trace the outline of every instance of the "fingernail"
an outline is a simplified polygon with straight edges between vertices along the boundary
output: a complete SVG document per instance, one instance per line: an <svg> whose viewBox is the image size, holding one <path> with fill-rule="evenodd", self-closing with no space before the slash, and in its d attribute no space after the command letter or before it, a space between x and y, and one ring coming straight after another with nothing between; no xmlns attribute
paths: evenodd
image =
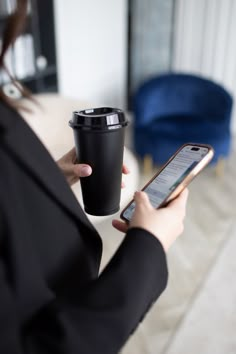
<svg viewBox="0 0 236 354"><path fill-rule="evenodd" d="M90 175L91 173L92 172L90 167L88 166L84 166L83 168L82 166L81 173L81 177L85 177Z"/></svg>

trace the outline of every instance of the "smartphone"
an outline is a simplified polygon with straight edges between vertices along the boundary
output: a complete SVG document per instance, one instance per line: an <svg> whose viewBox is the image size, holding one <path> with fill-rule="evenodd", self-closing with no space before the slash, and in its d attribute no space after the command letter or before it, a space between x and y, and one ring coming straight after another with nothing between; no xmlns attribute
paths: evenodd
<svg viewBox="0 0 236 354"><path fill-rule="evenodd" d="M154 208L158 208L163 207L180 194L181 192L193 179L211 160L213 158L214 152L213 148L209 145L191 143L187 143L180 147L178 151L173 155L161 169L141 190L144 191L148 194L150 201ZM129 222L133 214L135 207L135 203L133 199L122 211L120 217L127 222Z"/></svg>

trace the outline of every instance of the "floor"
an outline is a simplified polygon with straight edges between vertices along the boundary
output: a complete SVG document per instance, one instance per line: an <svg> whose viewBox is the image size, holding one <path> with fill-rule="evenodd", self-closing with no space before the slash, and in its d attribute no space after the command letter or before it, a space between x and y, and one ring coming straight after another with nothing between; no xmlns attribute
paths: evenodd
<svg viewBox="0 0 236 354"><path fill-rule="evenodd" d="M236 294L236 286L234 280L236 269L235 253L236 247L236 228L234 224L230 230L228 240L222 249L217 259L211 269L204 283L194 300L186 315L175 334L173 336L165 352L169 354L195 353L212 354L236 354L236 341L235 337L236 321L236 308L235 304Z"/></svg>

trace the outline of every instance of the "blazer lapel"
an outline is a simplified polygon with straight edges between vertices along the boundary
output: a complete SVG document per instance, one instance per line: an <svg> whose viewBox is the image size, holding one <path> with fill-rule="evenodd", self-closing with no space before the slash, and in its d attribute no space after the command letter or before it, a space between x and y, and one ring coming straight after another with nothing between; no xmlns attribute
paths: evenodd
<svg viewBox="0 0 236 354"><path fill-rule="evenodd" d="M56 163L52 158L46 149L35 134L18 113L8 107L4 107L3 113L1 108L1 120L0 122L2 125L0 130L2 142L5 142L5 146L11 154L42 187L74 217L94 231L96 231L81 208L77 200L66 181L64 176L60 172Z"/></svg>

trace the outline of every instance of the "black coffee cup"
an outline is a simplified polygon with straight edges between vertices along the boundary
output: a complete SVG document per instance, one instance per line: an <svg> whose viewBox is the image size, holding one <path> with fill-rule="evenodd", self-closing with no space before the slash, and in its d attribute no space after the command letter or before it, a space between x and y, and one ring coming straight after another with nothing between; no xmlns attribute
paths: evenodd
<svg viewBox="0 0 236 354"><path fill-rule="evenodd" d="M85 177L80 179L84 208L87 213L92 215L101 216L113 214L117 212L120 208L120 201L124 145L125 129L128 123L122 110L108 107L96 108L73 112L73 116L71 121L69 121L69 125L73 128L76 152L78 162L90 165L92 168L92 172L91 176Z"/></svg>

